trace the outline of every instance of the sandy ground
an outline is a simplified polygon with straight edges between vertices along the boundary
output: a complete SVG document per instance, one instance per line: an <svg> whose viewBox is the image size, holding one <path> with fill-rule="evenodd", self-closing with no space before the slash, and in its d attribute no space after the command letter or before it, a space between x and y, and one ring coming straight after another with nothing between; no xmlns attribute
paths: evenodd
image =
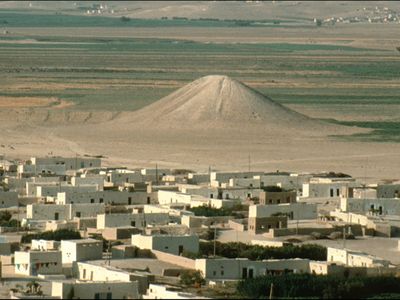
<svg viewBox="0 0 400 300"><path fill-rule="evenodd" d="M171 130L154 130L129 122L112 122L113 118L123 120L127 114L115 115L109 113L67 112L61 108L40 112L40 120L36 122L29 119L30 110L24 113L17 111L10 113L2 112L0 144L0 153L12 158L28 158L32 156L57 155L65 156L86 155L104 155L104 165L124 165L130 167L154 167L157 162L159 167L178 168L186 168L206 172L210 165L213 170L259 170L269 171L282 170L305 172L334 171L348 173L367 182L377 179L399 179L400 159L400 144L396 143L345 141L322 135L312 135L299 129L277 131L261 126L246 126L245 122L237 122L237 127L200 130L190 130L191 120L182 120L182 128ZM89 123L92 115L96 123ZM320 127L315 125L315 131L319 133ZM3 121L9 113L10 119Z"/></svg>
<svg viewBox="0 0 400 300"><path fill-rule="evenodd" d="M297 132L287 133L283 136L271 134L269 131L245 133L239 131L205 132L193 132L181 130L155 132L131 127L127 124L125 130L112 128L108 123L62 126L39 126L32 124L8 124L1 126L0 152L15 158L27 158L33 155L37 156L50 154L57 155L103 155L107 157L104 161L106 165L125 165L131 167L153 167L157 162L159 167L188 168L200 171L207 171L209 166L215 170L248 170L250 157L250 169L271 171L282 170L311 172L316 171L333 171L349 173L364 180L381 179L399 179L400 157L400 145L395 143L351 142L324 137L312 137L302 136Z"/></svg>
<svg viewBox="0 0 400 300"><path fill-rule="evenodd" d="M347 25L349 24L338 24L333 27L310 28L306 31L304 28L293 26L293 28L274 28L274 30L267 28L207 28L185 27L143 28L122 28L88 27L76 28L72 31L68 28L45 28L26 27L12 28L11 34L16 35L35 36L39 35L44 36L76 36L89 37L99 35L105 37L115 37L158 38L182 40L189 40L201 42L209 42L224 43L228 42L255 43L300 43L337 44L342 42L348 46L363 47L374 49L395 49L398 43L398 39L396 34L398 30L398 24L355 24Z"/></svg>

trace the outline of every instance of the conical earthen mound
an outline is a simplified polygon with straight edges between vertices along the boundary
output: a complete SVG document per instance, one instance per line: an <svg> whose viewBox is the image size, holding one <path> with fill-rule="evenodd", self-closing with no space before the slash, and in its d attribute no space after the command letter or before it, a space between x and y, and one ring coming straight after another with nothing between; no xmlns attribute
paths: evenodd
<svg viewBox="0 0 400 300"><path fill-rule="evenodd" d="M188 84L169 95L121 119L125 123L142 123L147 128L208 129L212 128L253 127L286 130L296 129L309 130L320 130L324 127L332 129L337 126L310 118L287 108L256 91L242 83L226 76L210 75L196 80Z"/></svg>

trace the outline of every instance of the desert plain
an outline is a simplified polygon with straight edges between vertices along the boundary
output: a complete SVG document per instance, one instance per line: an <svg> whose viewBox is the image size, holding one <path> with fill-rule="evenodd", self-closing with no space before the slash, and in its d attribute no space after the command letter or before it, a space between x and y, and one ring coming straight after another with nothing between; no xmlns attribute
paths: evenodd
<svg viewBox="0 0 400 300"><path fill-rule="evenodd" d="M108 4L116 11L98 16L87 16L88 2L34 3L33 7L28 7L29 2L10 2L0 3L0 153L13 158L48 155L73 156L101 156L105 164L132 167L154 166L189 169L200 172L215 170L256 170L306 172L332 171L348 173L365 181L375 180L390 181L399 179L400 159L400 51L399 23L341 23L316 25L312 19L359 15L376 6L398 9L397 2L341 2L305 3L296 1L226 2L153 3L150 9L144 2L117 2Z"/></svg>

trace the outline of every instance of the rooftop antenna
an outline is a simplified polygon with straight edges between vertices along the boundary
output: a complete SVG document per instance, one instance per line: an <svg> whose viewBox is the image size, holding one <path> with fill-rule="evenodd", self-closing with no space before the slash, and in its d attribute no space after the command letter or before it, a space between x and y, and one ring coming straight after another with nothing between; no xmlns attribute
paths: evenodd
<svg viewBox="0 0 400 300"><path fill-rule="evenodd" d="M344 224L343 231L343 249L345 249L346 243L346 227Z"/></svg>
<svg viewBox="0 0 400 300"><path fill-rule="evenodd" d="M159 183L158 178L158 165L156 162L156 185L160 184Z"/></svg>

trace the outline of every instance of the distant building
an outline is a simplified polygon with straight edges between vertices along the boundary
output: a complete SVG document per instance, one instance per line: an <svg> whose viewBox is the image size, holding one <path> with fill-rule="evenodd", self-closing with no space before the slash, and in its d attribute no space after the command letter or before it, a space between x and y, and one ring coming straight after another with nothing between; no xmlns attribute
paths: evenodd
<svg viewBox="0 0 400 300"><path fill-rule="evenodd" d="M62 252L62 263L65 264L72 263L78 261L83 261L101 259L103 251L103 242L98 240L90 239L83 239L79 240L62 240L60 249Z"/></svg>
<svg viewBox="0 0 400 300"><path fill-rule="evenodd" d="M199 239L197 235L144 235L138 234L136 235L132 235L132 245L142 249L156 250L176 255L181 255L185 251L196 253L199 251Z"/></svg>
<svg viewBox="0 0 400 300"><path fill-rule="evenodd" d="M62 266L61 251L41 251L31 250L26 252L18 251L15 252L15 273L17 274L29 276L36 276L40 274L46 275L53 274L62 274Z"/></svg>

